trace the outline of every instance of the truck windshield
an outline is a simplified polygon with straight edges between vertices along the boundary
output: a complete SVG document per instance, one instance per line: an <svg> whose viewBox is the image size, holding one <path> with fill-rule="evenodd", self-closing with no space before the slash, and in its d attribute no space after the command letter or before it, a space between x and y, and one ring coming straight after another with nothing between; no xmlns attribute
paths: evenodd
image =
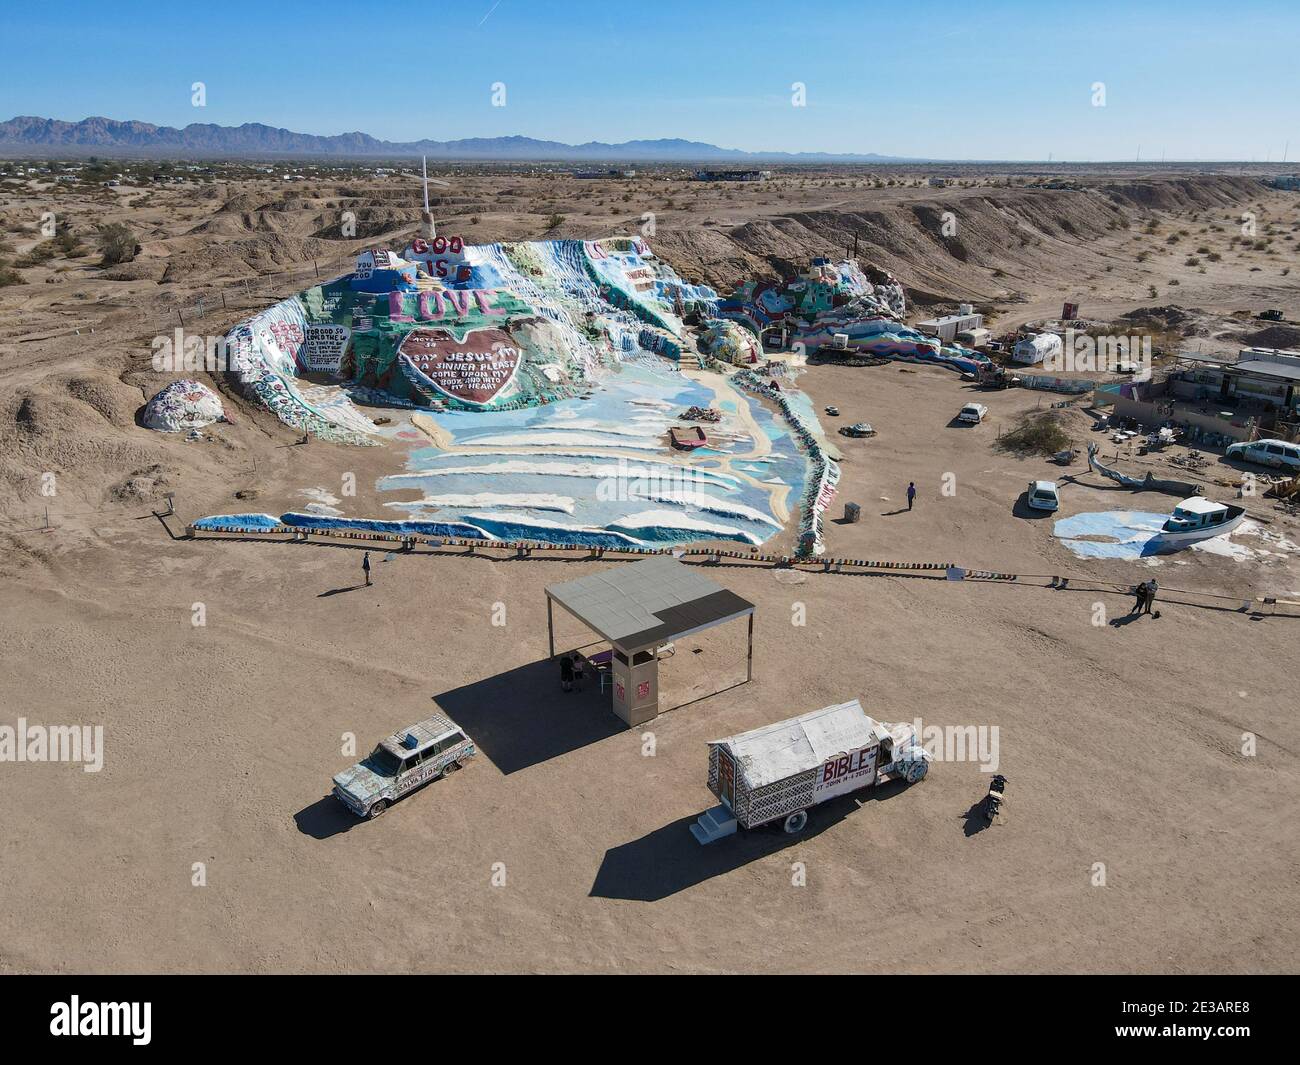
<svg viewBox="0 0 1300 1065"><path fill-rule="evenodd" d="M400 766L399 760L390 752L381 745L375 748L368 760L374 770L382 776L391 777L396 775Z"/></svg>

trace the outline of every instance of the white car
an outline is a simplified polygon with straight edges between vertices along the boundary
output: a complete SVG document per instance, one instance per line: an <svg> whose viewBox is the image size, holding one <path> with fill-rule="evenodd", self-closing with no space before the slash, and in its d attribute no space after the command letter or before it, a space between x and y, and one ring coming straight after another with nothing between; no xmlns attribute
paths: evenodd
<svg viewBox="0 0 1300 1065"><path fill-rule="evenodd" d="M1044 480L1029 481L1026 493L1026 501L1028 506L1033 509L1047 511L1056 511L1060 505L1059 491L1056 482Z"/></svg>
<svg viewBox="0 0 1300 1065"><path fill-rule="evenodd" d="M960 422L971 424L978 424L989 414L989 407L979 403L969 403L962 408L957 417Z"/></svg>
<svg viewBox="0 0 1300 1065"><path fill-rule="evenodd" d="M1262 439L1254 441L1237 443L1229 446L1226 451L1226 457L1271 466L1300 470L1300 444L1277 440Z"/></svg>

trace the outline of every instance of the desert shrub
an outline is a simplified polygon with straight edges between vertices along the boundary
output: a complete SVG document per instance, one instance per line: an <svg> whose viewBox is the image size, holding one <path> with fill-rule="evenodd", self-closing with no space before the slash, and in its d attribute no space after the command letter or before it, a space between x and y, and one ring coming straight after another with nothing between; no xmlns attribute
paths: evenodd
<svg viewBox="0 0 1300 1065"><path fill-rule="evenodd" d="M123 223L118 222L101 226L97 232L97 239L102 255L101 265L109 266L131 261L134 257L137 245L133 232Z"/></svg>
<svg viewBox="0 0 1300 1065"><path fill-rule="evenodd" d="M49 261L54 255L54 249L51 243L43 241L35 245L28 251L15 260L15 265L22 269L41 265Z"/></svg>
<svg viewBox="0 0 1300 1065"><path fill-rule="evenodd" d="M79 236L65 228L58 233L53 242L59 252L68 258L78 258L87 254Z"/></svg>
<svg viewBox="0 0 1300 1065"><path fill-rule="evenodd" d="M1063 428L1055 415L1049 412L1030 412L1024 416L1017 427L999 438L996 446L1001 450L1023 455L1053 455L1070 447L1073 440Z"/></svg>
<svg viewBox="0 0 1300 1065"><path fill-rule="evenodd" d="M547 231L554 230L564 223L566 217L558 213L553 213L549 218L547 222Z"/></svg>

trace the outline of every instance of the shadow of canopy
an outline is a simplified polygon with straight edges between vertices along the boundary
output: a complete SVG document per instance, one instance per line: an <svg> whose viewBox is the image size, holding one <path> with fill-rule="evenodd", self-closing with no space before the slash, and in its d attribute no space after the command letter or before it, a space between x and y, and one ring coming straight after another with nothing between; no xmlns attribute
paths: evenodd
<svg viewBox="0 0 1300 1065"><path fill-rule="evenodd" d="M443 712L464 729L485 756L505 775L536 765L626 731L627 725L609 712L609 694L601 695L598 684L590 677L584 691L561 692L558 662L542 659L434 696L433 700Z"/></svg>

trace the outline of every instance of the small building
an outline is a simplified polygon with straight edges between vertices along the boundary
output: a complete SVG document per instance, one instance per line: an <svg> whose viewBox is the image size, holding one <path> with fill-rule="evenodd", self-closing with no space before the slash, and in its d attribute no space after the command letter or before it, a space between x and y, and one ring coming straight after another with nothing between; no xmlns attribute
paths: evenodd
<svg viewBox="0 0 1300 1065"><path fill-rule="evenodd" d="M1300 352L1250 348L1241 350L1236 361L1231 362L1192 352L1178 355L1174 369L1160 380L1122 385L1115 394L1114 413L1148 427L1175 425L1183 427L1190 441L1212 446L1269 435L1291 440L1300 437Z"/></svg>
<svg viewBox="0 0 1300 1065"><path fill-rule="evenodd" d="M965 332L983 328L983 314L973 312L973 307L968 304L961 304L958 313L920 321L915 325L918 331L947 343L953 342L959 332Z"/></svg>
<svg viewBox="0 0 1300 1065"><path fill-rule="evenodd" d="M992 333L988 328L978 327L973 329L960 331L956 334L955 341L965 347L977 350L982 350L988 347L992 339Z"/></svg>

